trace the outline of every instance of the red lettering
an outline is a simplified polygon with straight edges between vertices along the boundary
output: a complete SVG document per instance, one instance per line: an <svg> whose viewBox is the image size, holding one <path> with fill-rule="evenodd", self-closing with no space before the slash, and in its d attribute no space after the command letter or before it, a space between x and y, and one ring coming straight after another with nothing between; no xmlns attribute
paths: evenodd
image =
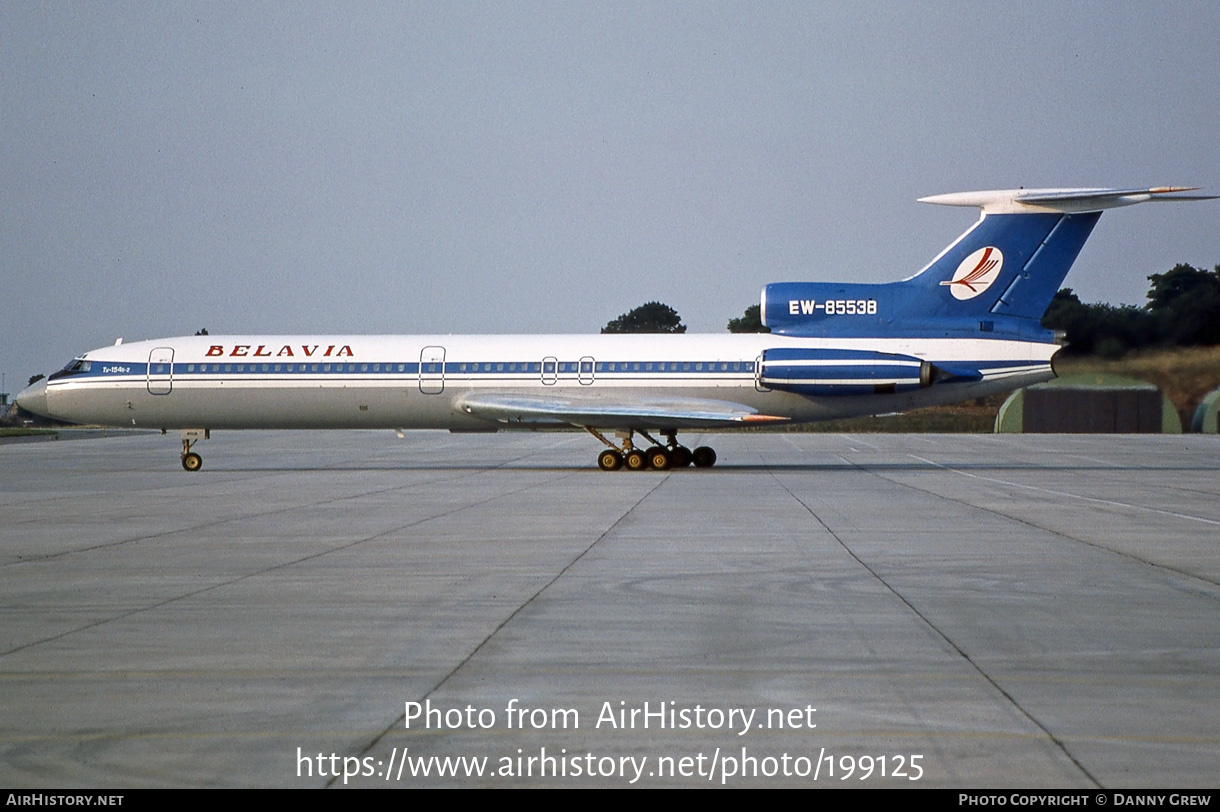
<svg viewBox="0 0 1220 812"><path fill-rule="evenodd" d="M230 356L245 356L249 353L247 352L250 348L250 345L236 345L233 350L230 354Z"/></svg>
<svg viewBox="0 0 1220 812"><path fill-rule="evenodd" d="M354 355L349 345L345 345L336 353L336 357L346 356L351 357Z"/></svg>
<svg viewBox="0 0 1220 812"><path fill-rule="evenodd" d="M290 346L283 346L280 351L276 355L278 357L283 356L294 357L294 354Z"/></svg>
<svg viewBox="0 0 1220 812"><path fill-rule="evenodd" d="M327 349L324 354L324 357L329 357L334 349L335 349L334 345L330 345Z"/></svg>
<svg viewBox="0 0 1220 812"><path fill-rule="evenodd" d="M317 350L319 345L314 345L311 347L304 345L301 346L306 357L312 357L314 353Z"/></svg>
<svg viewBox="0 0 1220 812"><path fill-rule="evenodd" d="M254 353L254 356L263 357L270 357L271 353L265 351L265 345L259 345L257 349Z"/></svg>
<svg viewBox="0 0 1220 812"><path fill-rule="evenodd" d="M223 346L217 345L211 345L205 356L219 356L223 355Z"/></svg>

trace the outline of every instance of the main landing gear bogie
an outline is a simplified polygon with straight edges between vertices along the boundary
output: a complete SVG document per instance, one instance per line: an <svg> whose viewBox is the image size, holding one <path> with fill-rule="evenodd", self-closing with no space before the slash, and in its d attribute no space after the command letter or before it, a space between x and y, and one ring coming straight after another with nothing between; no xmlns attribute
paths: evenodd
<svg viewBox="0 0 1220 812"><path fill-rule="evenodd" d="M654 444L645 450L636 449L632 443L633 432L627 431L615 432L622 442L621 450L594 428L586 428L588 432L609 446L598 455L597 462L599 468L604 471L613 471L624 469L631 471L644 471L649 470L664 471L693 465L699 468L708 468L714 465L717 458L714 449L701 445L693 450L676 443L676 432L664 434L668 442L662 445L643 431L639 432Z"/></svg>

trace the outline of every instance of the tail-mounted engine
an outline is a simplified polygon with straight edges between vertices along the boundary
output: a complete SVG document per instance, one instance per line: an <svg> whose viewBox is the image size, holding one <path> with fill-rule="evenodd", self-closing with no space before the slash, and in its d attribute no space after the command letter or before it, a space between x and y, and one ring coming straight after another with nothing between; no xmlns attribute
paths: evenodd
<svg viewBox="0 0 1220 812"><path fill-rule="evenodd" d="M848 395L900 393L920 389L945 380L977 380L982 376L973 371L964 372L944 370L918 357L861 350L786 348L776 348L763 351L758 383L765 388L805 395Z"/></svg>

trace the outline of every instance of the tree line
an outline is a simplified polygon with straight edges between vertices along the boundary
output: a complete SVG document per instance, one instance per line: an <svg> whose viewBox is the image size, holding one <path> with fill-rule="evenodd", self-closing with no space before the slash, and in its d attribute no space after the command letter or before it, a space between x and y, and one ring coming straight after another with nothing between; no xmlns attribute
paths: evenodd
<svg viewBox="0 0 1220 812"><path fill-rule="evenodd" d="M1210 272L1187 264L1178 264L1168 272L1149 276L1148 302L1142 308L1132 305L1084 304L1069 287L1057 292L1042 320L1043 326L1066 333L1067 353L1116 358L1136 349L1220 344L1220 264Z"/></svg>

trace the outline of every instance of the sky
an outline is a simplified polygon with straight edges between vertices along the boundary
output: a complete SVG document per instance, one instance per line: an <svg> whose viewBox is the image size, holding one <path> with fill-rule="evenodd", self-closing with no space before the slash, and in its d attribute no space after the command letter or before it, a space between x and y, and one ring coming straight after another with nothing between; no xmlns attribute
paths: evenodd
<svg viewBox="0 0 1220 812"><path fill-rule="evenodd" d="M1197 185L1220 195L1220 2L495 3L451 2L331 3L9 2L0 4L0 370L9 393L95 346L209 330L213 333L590 333L639 304L657 299L677 309L691 332L722 332L774 280L888 282L913 274L975 221L977 211L918 204L915 198L945 192L1019 187ZM1206 269L1220 263L1220 202L1142 205L1105 214L1066 282L1086 301L1143 304L1149 276L1183 261Z"/></svg>

